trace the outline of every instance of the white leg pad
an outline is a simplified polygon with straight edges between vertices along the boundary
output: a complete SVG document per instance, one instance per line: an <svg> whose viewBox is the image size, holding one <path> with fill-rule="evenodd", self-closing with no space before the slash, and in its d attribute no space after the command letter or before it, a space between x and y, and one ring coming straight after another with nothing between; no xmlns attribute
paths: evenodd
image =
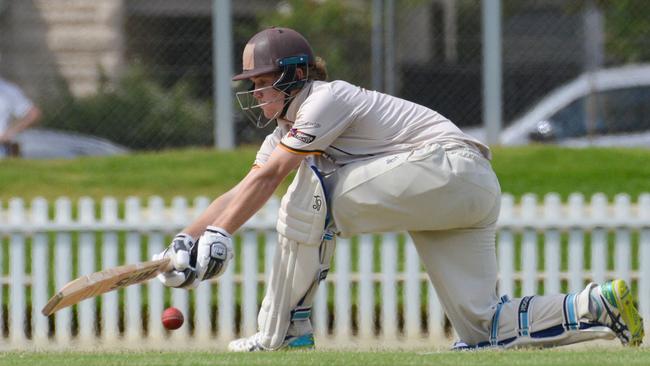
<svg viewBox="0 0 650 366"><path fill-rule="evenodd" d="M282 201L277 225L278 241L266 293L258 317L258 324L261 335L260 340L261 345L268 349L276 349L282 346L290 326L297 327L297 331L305 333L312 331L309 319L311 304L319 282L326 276L334 246L333 235L324 233L327 222L327 206L324 189L318 176L307 163L303 162Z"/></svg>
<svg viewBox="0 0 650 366"><path fill-rule="evenodd" d="M531 346L538 347L559 346L596 339L613 339L617 336L611 329L601 324L594 322L589 310L589 293L595 284L589 284L582 292L564 295L530 296L510 300L503 297L497 306L490 329L490 343L486 345L497 346L502 346L506 348Z"/></svg>

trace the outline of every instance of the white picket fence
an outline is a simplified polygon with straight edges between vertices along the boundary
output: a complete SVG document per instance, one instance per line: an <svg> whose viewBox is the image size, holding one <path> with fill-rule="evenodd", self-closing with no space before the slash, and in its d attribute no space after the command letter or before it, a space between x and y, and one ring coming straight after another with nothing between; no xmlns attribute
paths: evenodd
<svg viewBox="0 0 650 366"><path fill-rule="evenodd" d="M198 198L190 205L185 198L175 198L167 208L161 198L151 197L144 206L138 198L128 198L121 207L115 199L105 198L98 204L87 198L79 199L73 217L73 203L64 197L55 201L53 215L48 213L48 201L36 198L27 206L22 199L11 199L6 206L0 203L0 272L2 288L6 290L7 298L0 292L0 345L16 348L51 344L62 346L84 342L93 346L99 341L136 343L140 346L172 340L174 344L216 340L225 341L255 332L257 312L276 241L274 229L278 203L273 200L245 225L237 239L238 253L236 262L219 280L203 284L193 291L164 289L157 280L109 293L57 312L51 321L39 312L53 292L75 277L122 264L143 261L164 248L172 235L210 204L207 198ZM617 276L633 282L645 320L650 320L650 193L639 196L636 204L625 194L617 195L611 205L603 194L593 195L588 205L581 194L572 194L564 205L557 194L548 194L540 205L534 195L525 195L517 205L510 195L503 195L497 246L500 271L500 292L515 295L540 293L540 283L546 294L580 290L589 279L600 282ZM333 269L327 279L327 286L320 286L313 310L314 328L319 338L343 342L371 340L394 341L401 345L415 340L445 338L445 318L435 293L422 270L414 247L406 235L389 233L338 240ZM189 318L178 331L165 332L159 319L163 308L176 305Z"/></svg>

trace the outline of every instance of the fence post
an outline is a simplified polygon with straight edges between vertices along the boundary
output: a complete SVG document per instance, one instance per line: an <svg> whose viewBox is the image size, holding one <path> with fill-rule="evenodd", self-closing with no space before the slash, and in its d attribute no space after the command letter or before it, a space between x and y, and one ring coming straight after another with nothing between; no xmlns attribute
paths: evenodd
<svg viewBox="0 0 650 366"><path fill-rule="evenodd" d="M644 325L645 329L650 329L650 194L646 193L640 195L638 204L639 206L639 217L641 221L646 223L645 227L641 228L639 243L639 279L638 290L639 302L641 314L644 320Z"/></svg>
<svg viewBox="0 0 650 366"><path fill-rule="evenodd" d="M383 339L392 340L396 339L398 330L397 325L397 308L396 269L398 242L396 233L387 233L382 236L381 251L382 290L382 324L381 322Z"/></svg>
<svg viewBox="0 0 650 366"><path fill-rule="evenodd" d="M125 292L125 336L128 341L134 341L142 339L141 314L141 285L137 284L126 287ZM125 263L130 264L140 262L140 233L135 229L130 229L126 234ZM127 197L125 204L125 222L131 227L137 228L142 219L140 204L140 199L137 197Z"/></svg>
<svg viewBox="0 0 650 366"><path fill-rule="evenodd" d="M71 280L73 266L71 260L73 256L71 244L71 234L68 232L56 232L55 255L55 291L61 288ZM70 307L59 310L55 315L55 323L56 339L59 344L68 346L71 336L72 312ZM62 197L56 200L55 207L55 223L59 225L67 225L72 222L71 207L71 202L66 198Z"/></svg>
<svg viewBox="0 0 650 366"><path fill-rule="evenodd" d="M568 264L569 268L569 276L568 287L570 292L579 292L584 286L583 280L584 272L584 262L583 258L584 254L583 249L584 235L583 230L579 228L579 224L584 218L584 199L582 194L574 193L569 196L568 218L574 225L569 232Z"/></svg>
<svg viewBox="0 0 650 366"><path fill-rule="evenodd" d="M211 298L213 286L211 281L204 281L204 283L199 286L194 290L195 298L195 329L194 334L195 338L206 341L210 339L211 331ZM209 206L210 202L207 197L197 197L194 201L194 218L196 218Z"/></svg>
<svg viewBox="0 0 650 366"><path fill-rule="evenodd" d="M10 241L9 261L11 282L9 292L9 301L10 305L9 320L9 329L11 341L15 345L21 345L25 340L26 310L25 283L25 238L23 233L15 232L11 234ZM9 202L9 215L8 220L9 224L19 228L27 223L23 200L18 198L12 198Z"/></svg>
<svg viewBox="0 0 650 366"><path fill-rule="evenodd" d="M631 211L630 197L626 194L618 194L615 198L615 220L620 226L616 229L615 250L615 272L617 277L622 279L629 283L631 278L631 257L632 253L631 248L631 237L629 228L623 227L623 223L624 223L632 218Z"/></svg>
<svg viewBox="0 0 650 366"><path fill-rule="evenodd" d="M83 229L79 235L79 253L78 262L79 276L83 275L87 275L95 272L95 233L90 229ZM79 339L84 342L92 342L96 329L95 298L92 297L81 302L78 306L79 328ZM79 201L79 223L85 225L91 225L95 223L94 203L92 199L88 197L82 197Z"/></svg>
<svg viewBox="0 0 650 366"><path fill-rule="evenodd" d="M155 278L146 284L148 291L148 338L154 340L162 339L164 332L161 321L161 317L164 305L164 295L162 283ZM165 227L164 202L162 198L158 196L151 196L148 201L149 223L153 226L159 228ZM164 247L164 234L160 231L154 231L149 233L147 257L152 259L153 255L163 252Z"/></svg>
<svg viewBox="0 0 650 366"><path fill-rule="evenodd" d="M33 334L32 338L35 344L45 343L47 341L49 324L48 318L41 314L41 309L47 304L48 281L51 277L48 270L50 266L49 261L47 237L47 233L40 231L34 232L32 250L32 300L33 304L32 309ZM31 210L31 221L36 227L47 224L48 219L48 203L43 197L37 197L32 201Z"/></svg>
<svg viewBox="0 0 650 366"><path fill-rule="evenodd" d="M359 244L359 264L358 268L359 274L359 296L358 301L359 305L358 309L359 329L359 335L363 340L372 338L374 331L374 323L375 303L373 273L374 245L374 240L373 235L368 234L360 235Z"/></svg>
<svg viewBox="0 0 650 366"><path fill-rule="evenodd" d="M597 283L602 283L606 281L607 259L607 230L603 227L608 219L608 206L607 197L602 193L595 193L591 200L591 218L596 224L592 231L591 238L591 264L592 280Z"/></svg>
<svg viewBox="0 0 650 366"><path fill-rule="evenodd" d="M235 334L235 327L234 320L235 314L234 283L234 265L229 265L223 275L219 278L218 285L218 307L219 311L218 316L218 336L221 341L228 341L234 338Z"/></svg>
<svg viewBox="0 0 650 366"><path fill-rule="evenodd" d="M257 232L250 230L245 230L242 236L241 260L242 278L242 333L246 336L253 334L257 331L257 315L258 311L257 290L258 285L257 281L258 269L258 253Z"/></svg>
<svg viewBox="0 0 650 366"><path fill-rule="evenodd" d="M512 228L505 227L499 231L498 252L498 263L500 276L499 287L499 292L501 295L506 294L510 296L514 296L514 238ZM499 221L511 224L514 219L514 199L512 195L504 194L501 199L501 208Z"/></svg>
<svg viewBox="0 0 650 366"><path fill-rule="evenodd" d="M183 227L185 224L189 215L188 204L187 200L183 197L174 197L172 200L172 215L171 222L174 227ZM189 318L189 292L185 289L173 288L171 289L172 301L172 305L180 310L186 318ZM180 328L171 333L171 338L179 342L185 342L190 333L189 319L186 320Z"/></svg>
<svg viewBox="0 0 650 366"><path fill-rule="evenodd" d="M108 343L114 341L118 338L119 332L118 324L119 320L118 291L111 291L102 295L102 335L104 340ZM117 233L113 230L106 230L103 234L102 257L102 268L113 268L117 266L118 262L118 242ZM109 227L118 223L118 208L117 201L111 197L106 197L102 199L102 205L101 220L102 224Z"/></svg>
<svg viewBox="0 0 650 366"><path fill-rule="evenodd" d="M314 305L312 314L312 318L314 322L314 331L317 336L326 337L328 334L328 306L327 302L328 294L328 284L327 280L323 280L320 284L317 290L316 295L314 301Z"/></svg>
<svg viewBox="0 0 650 366"><path fill-rule="evenodd" d="M547 229L545 236L544 250L545 256L544 270L545 274L544 289L544 295L561 293L561 282L560 278L561 266L560 233L559 229L552 227ZM561 199L557 193L550 193L545 196L544 215L547 222L559 222L563 219L562 214Z"/></svg>
<svg viewBox="0 0 650 366"><path fill-rule="evenodd" d="M336 272L335 301L335 335L337 341L347 341L351 334L351 321L350 314L351 310L350 295L350 239L338 239L337 246L335 253L336 259L335 263L336 267Z"/></svg>
<svg viewBox="0 0 650 366"><path fill-rule="evenodd" d="M537 202L535 194L525 194L522 198L522 219L526 224L523 234L521 256L522 282L522 295L530 295L537 294L537 232L531 223L536 219Z"/></svg>
<svg viewBox="0 0 650 366"><path fill-rule="evenodd" d="M405 245L405 261L406 281L404 289L405 312L405 334L407 338L415 339L420 337L421 329L421 297L420 295L421 283L420 279L421 267L418 254L412 239L407 234L407 239Z"/></svg>

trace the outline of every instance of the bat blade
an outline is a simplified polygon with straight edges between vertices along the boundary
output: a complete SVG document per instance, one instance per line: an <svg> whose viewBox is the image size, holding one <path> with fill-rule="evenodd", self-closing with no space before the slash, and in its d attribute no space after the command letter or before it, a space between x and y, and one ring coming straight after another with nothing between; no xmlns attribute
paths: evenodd
<svg viewBox="0 0 650 366"><path fill-rule="evenodd" d="M83 300L111 291L147 281L162 272L170 270L171 265L169 257L156 260L110 268L87 275L82 276L68 283L57 293L51 298L41 311L43 315L48 316L61 309L78 303Z"/></svg>

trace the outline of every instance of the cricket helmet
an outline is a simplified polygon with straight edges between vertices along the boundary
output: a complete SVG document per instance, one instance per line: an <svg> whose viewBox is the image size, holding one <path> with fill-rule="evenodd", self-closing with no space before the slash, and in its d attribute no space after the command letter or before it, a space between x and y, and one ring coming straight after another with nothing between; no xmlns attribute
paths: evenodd
<svg viewBox="0 0 650 366"><path fill-rule="evenodd" d="M243 52L242 61L243 71L233 77L234 81L243 80L262 75L275 72L280 74L270 87L255 89L253 84L247 91L237 92L236 97L244 114L258 127L264 127L277 118L285 115L290 102L294 97L293 90L300 89L308 79L309 65L313 65L314 59L313 51L309 43L301 34L290 28L276 27L270 27L256 34L248 41ZM266 88L273 88L283 93L284 109L271 118L266 118L260 108L269 102L261 103L256 100L253 94ZM304 67L302 77L298 77L297 71L298 67Z"/></svg>
<svg viewBox="0 0 650 366"><path fill-rule="evenodd" d="M233 81L241 80L276 71L282 71L286 68L292 65L301 65L313 64L314 60L313 50L308 42L301 34L290 28L276 27L270 27L256 34L249 40L244 49L242 58L243 70L240 74L234 76Z"/></svg>

